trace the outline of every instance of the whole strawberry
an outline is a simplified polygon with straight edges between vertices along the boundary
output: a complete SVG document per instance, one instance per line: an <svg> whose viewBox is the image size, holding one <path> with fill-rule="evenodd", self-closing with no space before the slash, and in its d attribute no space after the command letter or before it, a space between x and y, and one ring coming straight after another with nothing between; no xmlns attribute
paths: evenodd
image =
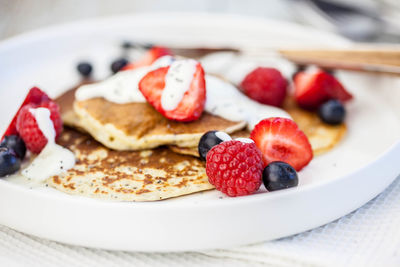
<svg viewBox="0 0 400 267"><path fill-rule="evenodd" d="M247 143L235 140L223 142L215 146L207 153L206 162L206 171L210 183L214 185L216 189L232 197L248 195L258 190L262 182L262 176L263 166L262 155L260 151L253 142Z"/></svg>
<svg viewBox="0 0 400 267"><path fill-rule="evenodd" d="M247 75L241 83L241 87L244 93L249 97L261 103L269 105L277 106L281 106L286 95L287 85L287 81L277 69L271 68L262 67L258 67Z"/></svg>
<svg viewBox="0 0 400 267"><path fill-rule="evenodd" d="M31 152L36 153L40 153L45 146L48 142L46 137L40 129L35 117L30 110L38 108L47 108L50 113L50 118L53 123L56 139L62 130L62 122L60 114L58 105L53 101L49 101L38 106L37 105L29 104L23 107L19 112L16 125L19 134L24 141L27 147Z"/></svg>
<svg viewBox="0 0 400 267"><path fill-rule="evenodd" d="M311 71L302 71L297 73L294 77L294 96L297 103L300 107L307 109L315 109L321 106L325 102L329 100L334 99L338 100L341 102L345 102L354 98L335 77L328 73L319 69Z"/></svg>

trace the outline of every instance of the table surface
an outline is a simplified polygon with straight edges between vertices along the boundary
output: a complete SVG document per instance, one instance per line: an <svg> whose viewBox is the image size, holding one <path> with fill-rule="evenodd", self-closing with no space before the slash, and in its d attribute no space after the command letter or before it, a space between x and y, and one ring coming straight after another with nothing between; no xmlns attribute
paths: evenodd
<svg viewBox="0 0 400 267"><path fill-rule="evenodd" d="M334 222L310 231L295 236L245 247L222 250L180 253L142 253L116 252L66 245L30 236L13 230L4 226L0 226L0 266L155 266L197 266L348 266L400 266L400 187L400 177L381 194L356 211ZM20 33L42 27L86 18L139 12L162 11L192 11L238 13L292 21L296 20L291 10L289 1L272 0L268 1L260 0L237 1L231 0L180 1L176 0L163 1L159 0L143 1L121 0L87 0L83 1L73 0L68 1L54 0L0 0L0 39L8 38Z"/></svg>
<svg viewBox="0 0 400 267"><path fill-rule="evenodd" d="M286 20L293 20L293 16L288 6L291 3L287 0L249 0L245 1L227 0L204 0L200 1L192 0L185 1L181 0L170 0L166 1L160 0L115 0L111 1L107 0L87 0L83 1L75 0L61 0L0 0L0 39L6 38L27 31L46 26L94 17L136 13L143 12L178 11L197 12L213 12L234 13L272 18Z"/></svg>

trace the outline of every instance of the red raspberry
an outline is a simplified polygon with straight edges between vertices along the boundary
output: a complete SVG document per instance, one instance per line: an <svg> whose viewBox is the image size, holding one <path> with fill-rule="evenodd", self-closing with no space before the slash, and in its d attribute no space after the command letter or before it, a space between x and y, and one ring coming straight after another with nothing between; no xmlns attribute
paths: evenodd
<svg viewBox="0 0 400 267"><path fill-rule="evenodd" d="M11 135L15 135L17 134L16 123L19 111L24 106L28 104L33 104L38 105L45 102L51 101L47 94L42 91L38 88L36 87L32 87L34 88L31 88L22 104L15 115L14 116L6 131L1 139L2 140L3 140L5 136Z"/></svg>
<svg viewBox="0 0 400 267"><path fill-rule="evenodd" d="M262 182L262 174L263 166L262 155L260 151L254 143L246 143L236 140L221 142L220 144L215 146L207 153L206 162L206 171L210 183L214 185L216 189L232 197L252 194L254 192L259 189Z"/></svg>
<svg viewBox="0 0 400 267"><path fill-rule="evenodd" d="M34 153L40 153L43 148L44 148L48 141L39 128L35 118L29 109L42 107L50 109L50 117L53 122L56 133L56 139L62 131L62 122L58 106L55 102L51 101L50 102L44 103L38 106L37 105L29 104L23 107L20 111L18 115L17 122L17 128L18 132L25 143L27 148Z"/></svg>
<svg viewBox="0 0 400 267"><path fill-rule="evenodd" d="M44 107L49 109L51 114L50 113L50 117L53 122L56 133L56 139L58 138L61 133L63 129L63 122L61 116L60 109L59 105L55 102L54 101L50 101L41 104L37 107Z"/></svg>
<svg viewBox="0 0 400 267"><path fill-rule="evenodd" d="M271 68L262 67L258 67L247 75L242 82L240 86L245 94L249 97L261 103L269 105L277 106L281 106L286 95L287 83L286 79L282 75L277 69Z"/></svg>

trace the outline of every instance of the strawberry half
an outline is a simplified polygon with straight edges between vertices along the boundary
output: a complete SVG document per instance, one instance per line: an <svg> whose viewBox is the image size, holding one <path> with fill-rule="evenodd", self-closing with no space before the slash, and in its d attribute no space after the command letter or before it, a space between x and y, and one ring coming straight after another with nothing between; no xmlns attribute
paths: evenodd
<svg viewBox="0 0 400 267"><path fill-rule="evenodd" d="M305 134L301 131L293 120L285 118L274 117L263 120L257 124L251 133L250 137L261 151L263 155L264 165L265 166L274 161L282 161L289 164L298 171L299 171L310 162L313 157L312 149L308 139Z"/></svg>
<svg viewBox="0 0 400 267"><path fill-rule="evenodd" d="M321 70L316 70L318 71L312 72L303 71L296 74L294 78L294 83L295 91L294 95L297 103L300 106L307 109L314 109L318 108L321 104L331 99L336 99L342 102L348 101L353 98L352 96L335 77L328 73Z"/></svg>
<svg viewBox="0 0 400 267"><path fill-rule="evenodd" d="M165 78L170 67L170 66L160 68L150 72L142 78L139 84L139 88L146 100L159 112L168 119L185 122L197 120L201 115L204 109L206 97L205 76L204 71L200 63L198 63L189 88L185 93L176 108L172 110L164 110L161 103L161 99L165 84Z"/></svg>
<svg viewBox="0 0 400 267"><path fill-rule="evenodd" d="M29 104L39 105L40 104L49 102L51 100L48 95L36 87L32 87L34 88L31 88L22 104L17 112L13 118L7 129L3 135L1 140L3 140L5 136L12 135L18 135L17 129L16 126L18 115L21 109L25 106Z"/></svg>
<svg viewBox="0 0 400 267"><path fill-rule="evenodd" d="M172 55L172 53L168 48L164 47L156 46L154 46L144 54L142 58L137 61L133 63L130 63L123 67L122 70L126 70L133 69L145 66L149 66L160 57L168 55Z"/></svg>

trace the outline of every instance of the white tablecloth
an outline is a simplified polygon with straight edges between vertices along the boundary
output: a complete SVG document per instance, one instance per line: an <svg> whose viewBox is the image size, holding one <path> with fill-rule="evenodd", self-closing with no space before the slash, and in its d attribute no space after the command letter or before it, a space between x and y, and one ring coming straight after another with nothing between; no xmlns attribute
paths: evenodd
<svg viewBox="0 0 400 267"><path fill-rule="evenodd" d="M0 226L0 266L27 266L34 267L63 266L67 267L74 266L114 266L118 267L131 266L290 266L400 266L400 176L393 184L377 197L356 211L334 222L310 231L290 237L274 241L226 250L219 250L179 253L138 253L109 251L97 249L91 249L75 246L66 245L34 237L18 232L4 226Z"/></svg>

